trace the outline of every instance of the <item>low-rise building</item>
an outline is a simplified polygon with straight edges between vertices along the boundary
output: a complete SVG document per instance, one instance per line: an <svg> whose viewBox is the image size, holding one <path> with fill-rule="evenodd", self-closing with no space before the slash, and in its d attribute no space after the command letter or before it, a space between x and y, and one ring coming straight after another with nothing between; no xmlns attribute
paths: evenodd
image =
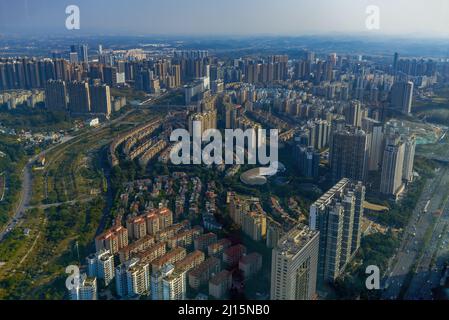
<svg viewBox="0 0 449 320"><path fill-rule="evenodd" d="M226 239L222 239L218 241L218 242L210 244L208 247L208 255L222 258L221 257L225 249L229 248L231 245L232 244L230 240Z"/></svg>
<svg viewBox="0 0 449 320"><path fill-rule="evenodd" d="M161 257L153 261L151 265L152 265L152 272L156 272L160 270L164 265L170 264L174 264L179 261L185 258L186 256L186 249L181 247L179 247L172 250Z"/></svg>
<svg viewBox="0 0 449 320"><path fill-rule="evenodd" d="M201 235L197 237L194 241L194 245L196 251L197 250L205 251L210 244L217 242L217 235L213 233L206 233L208 234Z"/></svg>
<svg viewBox="0 0 449 320"><path fill-rule="evenodd" d="M191 229L183 231L175 235L167 240L168 247L172 249L178 247L178 246L185 247L192 245L193 242L195 238L199 237L202 233L203 231L201 227L195 227Z"/></svg>
<svg viewBox="0 0 449 320"><path fill-rule="evenodd" d="M221 270L221 265L220 260L214 257L210 257L198 266L189 272L188 275L189 286L196 290L202 286L208 283L210 277L217 273Z"/></svg>
<svg viewBox="0 0 449 320"><path fill-rule="evenodd" d="M211 278L209 282L209 295L216 299L223 299L232 285L232 276L230 272L226 270L223 270Z"/></svg>
<svg viewBox="0 0 449 320"><path fill-rule="evenodd" d="M117 222L114 226L97 237L96 237L95 241L96 247L96 251L98 252L102 250L107 250L114 255L118 253L120 249L124 248L124 247L128 246L128 230L118 223Z"/></svg>
<svg viewBox="0 0 449 320"><path fill-rule="evenodd" d="M183 259L175 263L175 269L179 271L189 271L194 268L201 264L205 259L205 254L201 251L197 250L189 254Z"/></svg>
<svg viewBox="0 0 449 320"><path fill-rule="evenodd" d="M223 261L226 265L230 267L235 266L239 263L239 261L243 255L245 255L247 251L245 246L244 246L240 244L230 247L224 251L223 256Z"/></svg>
<svg viewBox="0 0 449 320"><path fill-rule="evenodd" d="M249 278L253 276L259 272L261 270L262 266L262 257L260 254L256 253L252 253L250 254L242 257L239 262L239 269L243 274L245 278Z"/></svg>
<svg viewBox="0 0 449 320"><path fill-rule="evenodd" d="M149 235L146 236L119 250L119 254L120 262L122 263L130 259L132 255L134 255L140 252L145 251L149 248L154 245L155 241L154 237Z"/></svg>

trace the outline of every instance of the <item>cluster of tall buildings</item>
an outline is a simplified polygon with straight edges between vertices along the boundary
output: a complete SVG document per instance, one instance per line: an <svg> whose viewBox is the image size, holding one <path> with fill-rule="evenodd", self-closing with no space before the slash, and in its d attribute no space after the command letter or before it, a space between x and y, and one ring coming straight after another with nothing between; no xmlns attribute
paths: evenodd
<svg viewBox="0 0 449 320"><path fill-rule="evenodd" d="M25 104L27 107L34 108L38 104L44 102L45 98L44 92L40 90L36 89L30 90L25 90L19 89L21 90L16 90L0 93L0 106L5 104L9 110L15 109L17 106Z"/></svg>
<svg viewBox="0 0 449 320"><path fill-rule="evenodd" d="M335 183L343 178L347 178L359 181L365 181L367 173L368 149L367 140L368 138L366 133L362 130L356 127L350 126L345 126L345 127L334 132L332 136L332 141L330 147L330 153L329 160L331 171L331 180Z"/></svg>
<svg viewBox="0 0 449 320"><path fill-rule="evenodd" d="M393 73L400 76L401 74L413 76L433 76L437 70L437 66L436 62L430 59L426 60L422 59L400 59L399 54L395 52L393 66Z"/></svg>
<svg viewBox="0 0 449 320"><path fill-rule="evenodd" d="M44 88L47 81L50 80L62 80L69 81L73 72L72 67L68 61L63 59L46 59L26 58L0 58L0 90L31 89L35 89Z"/></svg>
<svg viewBox="0 0 449 320"><path fill-rule="evenodd" d="M87 277L85 273L80 275L79 283L74 284L73 288L69 290L69 295L71 300L98 300L98 295L97 290L98 292L97 280L94 276L94 278Z"/></svg>
<svg viewBox="0 0 449 320"><path fill-rule="evenodd" d="M397 199L408 183L412 182L414 174L413 172L416 143L416 137L407 130L400 132L393 126L389 123L385 124L369 118L363 118L361 128L350 126L345 126L336 131L332 134L329 159L332 181L336 182L343 178L347 178L359 181L366 181L368 172L381 172L380 190L381 194L393 199Z"/></svg>
<svg viewBox="0 0 449 320"><path fill-rule="evenodd" d="M197 122L201 124L201 132L198 133L202 134L207 130L212 129L216 129L217 127L217 111L215 110L209 110L209 111L193 113L189 115L188 122L188 130L191 135L195 134L194 133L194 123Z"/></svg>
<svg viewBox="0 0 449 320"><path fill-rule="evenodd" d="M317 292L329 283L333 283L344 271L346 267L356 254L360 246L361 234L361 223L363 216L363 205L365 198L365 187L361 182L357 182L347 179L343 179L310 206L309 226L298 224L279 239L273 249L272 256L271 285L271 299L282 300L309 300L317 298Z"/></svg>
<svg viewBox="0 0 449 320"><path fill-rule="evenodd" d="M316 178L319 176L319 172L320 160L321 156L320 152L312 147L308 147L303 145L296 145L295 148L295 157L297 160L297 165L299 169L300 174L305 177L310 178Z"/></svg>
<svg viewBox="0 0 449 320"><path fill-rule="evenodd" d="M298 60L294 65L294 75L295 79L301 80L305 80L314 81L315 83L319 83L323 81L331 81L335 79L334 67L337 65L337 57L335 53L331 54L325 59L317 59L313 52L305 52L304 57Z"/></svg>
<svg viewBox="0 0 449 320"><path fill-rule="evenodd" d="M310 208L309 225L311 229L320 231L319 257L318 262L318 283L321 284L328 282L333 282L340 276L359 248L361 236L361 224L363 216L363 206L365 199L365 186L360 182L357 183L345 178L340 181L332 188L318 199Z"/></svg>
<svg viewBox="0 0 449 320"><path fill-rule="evenodd" d="M365 186L369 172L380 172L380 193L396 200L408 183L412 181L416 139L405 128L389 123L383 124L379 103L387 103L395 110L409 115L411 111L415 83L406 77L389 74L390 70L378 70L371 64L349 57L344 58L331 54L321 60L308 51L304 58L291 63L287 56L272 56L265 59L237 59L231 64L221 64L205 51L180 51L169 59L113 61L90 65L87 72L98 74L100 82L77 81L50 80L46 88L48 108L61 106L75 113L107 113L111 109L109 87L124 82L146 92L157 93L163 88L179 88L184 82L185 103L189 108L186 127L193 136L195 120L200 122L203 131L216 128L219 122L221 128L282 127L286 142L296 136L294 155L301 177L318 178L320 165L328 163L330 168L329 177L334 186L310 206L309 226L299 225L294 218L286 219L282 210L277 210L276 219L267 215L257 198L239 196L232 192L227 193L227 204L231 221L252 241L266 241L267 247L272 248L271 299L315 299L317 291L341 276L360 248L362 219L364 214ZM203 227L191 228L188 222L174 223L171 211L164 209L157 212L129 216L124 227L119 223L96 239L97 252L88 259L89 277L95 277L109 284L115 276L117 295L123 298L149 295L155 300L185 299L187 288L199 289L208 286L210 295L217 298L224 296L231 286L233 277L222 265L239 269L248 277L260 271L262 263L260 255L247 253L243 245L234 245L212 233L203 234ZM288 122L274 115L280 114L296 117L302 127L292 129ZM269 83L288 81L289 88L266 88ZM79 63L80 50L71 53L71 63ZM231 85L222 93L223 85L232 81L245 82ZM120 265L114 268L114 255L120 255ZM393 69L399 71L400 60L396 56ZM325 99L316 97L311 92L321 94ZM369 95L369 105L363 102ZM188 252L187 248L194 248L193 252ZM198 199L198 193L191 197Z"/></svg>
<svg viewBox="0 0 449 320"><path fill-rule="evenodd" d="M394 83L391 90L391 104L392 108L400 111L406 114L410 114L412 111L412 105L414 85L412 81L400 81Z"/></svg>
<svg viewBox="0 0 449 320"><path fill-rule="evenodd" d="M385 140L385 148L383 153L380 189L381 193L395 199L397 199L403 191L407 184L413 181L414 174L413 171L416 144L416 140L415 136L406 134L401 134L397 132L387 132Z"/></svg>
<svg viewBox="0 0 449 320"><path fill-rule="evenodd" d="M46 100L51 110L68 110L77 113L99 113L109 115L112 111L108 89L102 86L106 85L108 88L121 87L129 87L148 93L158 94L163 89L172 89L179 88L185 83L202 79L203 86L200 91L210 90L210 60L207 51L178 52L171 58L150 59L145 55L131 54L123 55L101 49L100 47L94 59L89 56L89 49L87 45L72 45L65 60L59 53L52 58L39 59L35 58L0 58L0 90L37 89L44 89L50 97Z"/></svg>
<svg viewBox="0 0 449 320"><path fill-rule="evenodd" d="M288 56L282 55L277 55L273 56L269 56L266 61L262 61L248 60L243 62L243 66L245 77L245 82L252 83L260 83L267 84L272 83L275 81L282 81L288 79Z"/></svg>
<svg viewBox="0 0 449 320"><path fill-rule="evenodd" d="M111 114L112 110L110 87L104 84L96 84L90 85L86 82L82 81L82 82L75 81L67 84L61 80L49 80L45 89L45 99L47 109L53 111L70 111L71 114L79 115L88 114L102 114L108 116Z"/></svg>

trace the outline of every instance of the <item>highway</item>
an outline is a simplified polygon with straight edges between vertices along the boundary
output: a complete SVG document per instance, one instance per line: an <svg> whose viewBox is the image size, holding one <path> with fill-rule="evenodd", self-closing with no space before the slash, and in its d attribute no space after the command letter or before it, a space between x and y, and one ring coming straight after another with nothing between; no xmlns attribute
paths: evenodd
<svg viewBox="0 0 449 320"><path fill-rule="evenodd" d="M419 263L422 252L426 257L426 251L428 247L425 242L425 238L430 233L435 234L434 228L441 228L443 224L435 222L434 212L440 209L448 192L447 185L449 182L449 170L445 168L437 172L434 178L428 180L420 197L408 225L404 231L404 237L402 243L393 260L392 266L387 272L387 276L384 282L384 286L383 299L396 299L401 298L401 289L406 282L410 271L414 271L416 263ZM421 285L414 283L415 275L411 283L411 287L410 295L406 294L403 298L420 298L420 291L415 289ZM424 213L424 209L429 201L427 213ZM426 278L418 272L418 277ZM422 284L422 280L415 280ZM432 239L429 244L432 248Z"/></svg>
<svg viewBox="0 0 449 320"><path fill-rule="evenodd" d="M434 217L437 221L432 229L432 236L423 253L423 254L418 263L416 273L412 280L404 298L408 300L430 300L433 298L432 289L438 286L444 271L444 266L449 256L449 203L446 199L441 217Z"/></svg>

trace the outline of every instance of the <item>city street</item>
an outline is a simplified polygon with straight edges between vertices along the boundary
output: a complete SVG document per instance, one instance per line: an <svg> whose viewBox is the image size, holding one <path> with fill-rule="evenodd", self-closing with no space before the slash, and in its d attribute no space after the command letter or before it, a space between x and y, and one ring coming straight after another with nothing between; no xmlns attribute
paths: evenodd
<svg viewBox="0 0 449 320"><path fill-rule="evenodd" d="M418 266L417 271L404 298L408 300L428 300L432 299L432 289L438 286L444 269L444 263L446 262L449 255L449 235L448 231L449 221L449 203L447 200L441 217L437 217L437 221L430 241L426 248Z"/></svg>
<svg viewBox="0 0 449 320"><path fill-rule="evenodd" d="M425 186L409 224L405 230L404 239L400 248L393 261L393 267L389 272L387 278L384 283L385 290L383 294L383 299L395 299L399 298L401 291L409 273L415 265L415 263L420 257L420 253L424 251L424 256L420 265L425 265L424 261L430 262L428 251L435 252L431 249L436 247L435 236L439 232L433 232L434 236L426 248L423 248L425 241L426 233L434 231L434 217L433 213L439 209L448 192L446 187L449 182L449 171L446 169L442 169L437 173L435 178L428 180ZM425 298L430 299L430 287L427 294L423 297L420 283L427 281L428 277L425 273L421 273L422 268L418 268L418 273L413 279L411 289L406 296L406 298L414 299ZM442 220L440 223L435 224L437 230L440 230L444 224ZM433 282L439 282L439 277L436 277L436 271L433 275ZM423 211L427 205L427 212ZM446 215L449 208L446 206Z"/></svg>

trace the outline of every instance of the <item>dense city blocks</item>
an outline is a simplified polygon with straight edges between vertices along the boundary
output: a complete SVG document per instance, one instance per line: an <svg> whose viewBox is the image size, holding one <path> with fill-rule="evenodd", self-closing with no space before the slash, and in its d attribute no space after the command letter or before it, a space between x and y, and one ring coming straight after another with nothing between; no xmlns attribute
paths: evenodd
<svg viewBox="0 0 449 320"><path fill-rule="evenodd" d="M184 301L175 308L179 316L270 315L270 300L306 300L315 303L326 300L449 300L449 27L443 30L427 16L426 7L414 0L409 3L425 22L409 27L396 4L364 7L359 1L294 1L280 0L249 6L249 0L219 4L212 1L204 8L194 1L166 1L178 4L169 7L161 1L110 1L110 7L82 0L67 7L40 1L2 1L0 5L0 300L41 300ZM208 300L226 301L218 308L195 303ZM255 303L237 305L231 301L251 301ZM324 16L327 6L336 17ZM438 6L429 4L429 11L438 12ZM25 11L27 23L17 17Z"/></svg>

